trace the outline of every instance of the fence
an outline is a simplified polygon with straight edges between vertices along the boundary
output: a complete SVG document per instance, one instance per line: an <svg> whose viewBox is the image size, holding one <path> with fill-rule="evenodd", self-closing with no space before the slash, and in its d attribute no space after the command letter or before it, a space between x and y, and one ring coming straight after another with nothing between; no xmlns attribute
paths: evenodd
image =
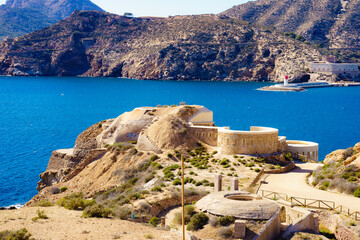
<svg viewBox="0 0 360 240"><path fill-rule="evenodd" d="M292 206L303 206L301 207L320 209L333 210L341 213L356 220L356 221L360 220L360 212L352 210L344 206L340 205L336 205L336 203L332 201L313 199L297 197L288 196L288 195L281 193L263 190L261 190L261 196L268 199L277 200L281 199L290 202Z"/></svg>

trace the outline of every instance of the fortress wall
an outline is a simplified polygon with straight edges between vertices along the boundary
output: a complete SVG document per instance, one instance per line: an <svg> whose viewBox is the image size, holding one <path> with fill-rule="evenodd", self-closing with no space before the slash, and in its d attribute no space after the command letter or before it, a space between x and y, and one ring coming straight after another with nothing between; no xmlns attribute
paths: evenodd
<svg viewBox="0 0 360 240"><path fill-rule="evenodd" d="M319 146L317 143L305 141L289 140L287 142L287 151L291 153L293 157L300 158L302 157L307 159L308 160L318 161L318 156Z"/></svg>
<svg viewBox="0 0 360 240"><path fill-rule="evenodd" d="M311 71L318 72L322 72L341 73L355 73L359 74L359 69L357 64L349 64L329 63L311 63L310 66Z"/></svg>
<svg viewBox="0 0 360 240"><path fill-rule="evenodd" d="M193 126L189 128L190 135L191 134L196 137L202 142L211 146L217 146L218 130L218 128L216 127L207 127Z"/></svg>
<svg viewBox="0 0 360 240"><path fill-rule="evenodd" d="M222 129L219 129L218 142L219 151L224 154L230 154L228 155L239 154L267 154L277 152L279 148L278 134L278 130L270 128L262 128L252 127L251 130L253 131L234 131Z"/></svg>

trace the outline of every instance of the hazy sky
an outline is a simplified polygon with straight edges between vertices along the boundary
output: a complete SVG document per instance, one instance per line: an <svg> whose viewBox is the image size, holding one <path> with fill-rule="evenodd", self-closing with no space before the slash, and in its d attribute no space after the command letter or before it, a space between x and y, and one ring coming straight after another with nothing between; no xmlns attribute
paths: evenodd
<svg viewBox="0 0 360 240"><path fill-rule="evenodd" d="M137 16L162 16L164 17L176 15L198 14L209 13L219 13L236 5L246 2L250 0L91 0L96 4L105 10L112 13L121 14L121 15L125 12L130 12ZM0 0L0 4L4 4L6 0Z"/></svg>
<svg viewBox="0 0 360 240"><path fill-rule="evenodd" d="M161 16L166 17L170 15L184 15L191 14L214 13L219 13L236 5L246 2L250 0L130 0L91 0L96 4L101 7L105 10L113 13L122 14L125 12L130 12L137 16Z"/></svg>

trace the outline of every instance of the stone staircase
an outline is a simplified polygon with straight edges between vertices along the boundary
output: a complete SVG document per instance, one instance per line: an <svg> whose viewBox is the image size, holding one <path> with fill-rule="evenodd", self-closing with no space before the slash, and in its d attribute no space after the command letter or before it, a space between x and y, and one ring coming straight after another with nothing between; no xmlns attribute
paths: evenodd
<svg viewBox="0 0 360 240"><path fill-rule="evenodd" d="M153 152L158 153L160 154L162 152L150 138L145 134L145 130L149 128L152 124L156 123L159 119L159 117L155 117L152 121L152 122L145 126L141 131L138 138L137 147L140 150L155 151Z"/></svg>

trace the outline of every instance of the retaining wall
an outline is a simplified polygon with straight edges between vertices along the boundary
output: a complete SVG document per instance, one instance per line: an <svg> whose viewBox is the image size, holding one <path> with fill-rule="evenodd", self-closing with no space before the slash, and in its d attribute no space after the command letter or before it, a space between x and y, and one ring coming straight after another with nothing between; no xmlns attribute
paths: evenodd
<svg viewBox="0 0 360 240"><path fill-rule="evenodd" d="M280 207L277 212L274 215L267 223L257 236L254 237L253 240L277 240L279 239L281 223L280 218L280 214L281 212Z"/></svg>

